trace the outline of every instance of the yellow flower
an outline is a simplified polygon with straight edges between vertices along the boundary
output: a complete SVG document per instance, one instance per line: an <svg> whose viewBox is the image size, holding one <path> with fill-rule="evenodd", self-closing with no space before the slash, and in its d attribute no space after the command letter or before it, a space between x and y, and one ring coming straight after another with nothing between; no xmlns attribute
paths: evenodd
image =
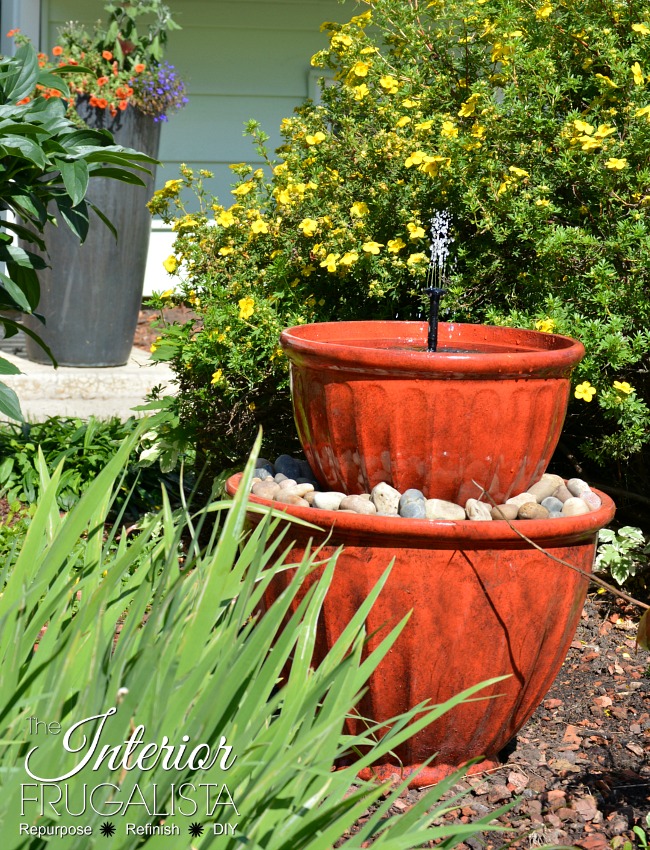
<svg viewBox="0 0 650 850"><path fill-rule="evenodd" d="M540 8L536 10L535 14L537 19L543 19L547 18L552 14L553 10L553 6L549 2L545 2Z"/></svg>
<svg viewBox="0 0 650 850"><path fill-rule="evenodd" d="M347 251L341 258L339 262L340 265L351 266L357 262L359 258L359 255L357 251Z"/></svg>
<svg viewBox="0 0 650 850"><path fill-rule="evenodd" d="M537 321L535 324L535 328L540 331L544 333L552 333L555 327L555 323L553 319L548 318Z"/></svg>
<svg viewBox="0 0 650 850"><path fill-rule="evenodd" d="M542 207L544 207L549 206L550 202L547 198L542 198L535 201L535 205Z"/></svg>
<svg viewBox="0 0 650 850"><path fill-rule="evenodd" d="M335 253L329 253L325 259L320 263L320 268L326 268L327 272L334 273L337 267L337 262L341 254ZM306 270L306 269L302 271L304 275Z"/></svg>
<svg viewBox="0 0 650 850"><path fill-rule="evenodd" d="M381 247L384 247L384 243L379 243L373 240L369 240L362 244L362 250L367 253L378 255L380 252Z"/></svg>
<svg viewBox="0 0 650 850"><path fill-rule="evenodd" d="M390 253L397 254L402 248L406 247L406 243L399 236L398 238L389 240L387 244L387 248Z"/></svg>
<svg viewBox="0 0 650 850"><path fill-rule="evenodd" d="M192 305L196 307L200 306L200 300L197 295L195 290L190 290L188 298L188 302Z"/></svg>
<svg viewBox="0 0 650 850"><path fill-rule="evenodd" d="M316 269L316 267L312 264L308 264L302 269L301 273L303 277L307 277L311 276Z"/></svg>
<svg viewBox="0 0 650 850"><path fill-rule="evenodd" d="M618 85L613 82L609 76L598 73L597 72L594 76L598 79L602 80L605 84L611 88L618 88Z"/></svg>
<svg viewBox="0 0 650 850"><path fill-rule="evenodd" d="M427 261L427 255L421 252L410 255L407 261L407 266L413 266Z"/></svg>
<svg viewBox="0 0 650 850"><path fill-rule="evenodd" d="M636 23L631 25L632 30L642 35L646 35L650 34L650 28L644 23Z"/></svg>
<svg viewBox="0 0 650 850"><path fill-rule="evenodd" d="M317 131L315 134L306 136L305 139L308 145L312 146L317 145L321 143L326 139L326 135L321 131Z"/></svg>
<svg viewBox="0 0 650 850"><path fill-rule="evenodd" d="M579 133L583 133L589 135L593 134L594 130L593 126L581 120L574 120L573 124L575 128Z"/></svg>
<svg viewBox="0 0 650 850"><path fill-rule="evenodd" d="M174 291L171 289L169 289L162 292L160 296L162 300L169 300L173 297Z"/></svg>
<svg viewBox="0 0 650 850"><path fill-rule="evenodd" d="M304 236L312 237L315 233L318 226L318 221L311 218L305 218L300 222L298 226L302 231Z"/></svg>
<svg viewBox="0 0 650 850"><path fill-rule="evenodd" d="M173 274L176 270L178 266L178 261L176 257L172 253L163 263L164 267L168 273Z"/></svg>
<svg viewBox="0 0 650 850"><path fill-rule="evenodd" d="M262 218L258 218L252 223L251 227L251 231L256 234L265 234L269 232L268 226L266 222Z"/></svg>
<svg viewBox="0 0 650 850"><path fill-rule="evenodd" d="M163 188L160 192L164 197L171 197L178 194L183 183L183 179L174 179L166 181Z"/></svg>
<svg viewBox="0 0 650 850"><path fill-rule="evenodd" d="M402 100L402 105L407 108L412 108L418 105L418 100L411 98L406 98L403 102Z"/></svg>
<svg viewBox="0 0 650 850"><path fill-rule="evenodd" d="M366 77L368 73L370 66L366 63L361 61L357 61L351 68L351 72L354 76L359 77Z"/></svg>
<svg viewBox="0 0 650 850"><path fill-rule="evenodd" d="M601 124L595 132L594 135L595 138L605 138L610 135L616 132L616 128L610 125L605 124Z"/></svg>
<svg viewBox="0 0 650 850"><path fill-rule="evenodd" d="M351 216L356 217L361 217L369 213L369 209L367 204L364 202L355 201L350 208L350 212Z"/></svg>
<svg viewBox="0 0 650 850"><path fill-rule="evenodd" d="M229 210L224 211L217 217L216 222L219 225L225 228L229 227L234 224L236 220L234 214Z"/></svg>
<svg viewBox="0 0 650 850"><path fill-rule="evenodd" d="M584 381L581 385L576 386L574 394L575 398L590 402L597 391L594 387L590 385L589 381Z"/></svg>
<svg viewBox="0 0 650 850"><path fill-rule="evenodd" d="M247 194L252 190L253 186L252 182L246 182L231 190L231 193L237 196L243 196Z"/></svg>
<svg viewBox="0 0 650 850"><path fill-rule="evenodd" d="M158 336L155 341L155 342L151 344L150 348L150 352L153 353L157 350L158 347L157 343L161 341L163 337L159 336Z"/></svg>
<svg viewBox="0 0 650 850"><path fill-rule="evenodd" d="M419 167L419 170L427 174L432 177L438 176L439 171L443 164L450 165L451 159L439 156L425 156L423 162Z"/></svg>
<svg viewBox="0 0 650 850"><path fill-rule="evenodd" d="M445 137L453 138L457 136L459 131L455 124L449 120L445 120L442 125L441 131L441 135Z"/></svg>
<svg viewBox="0 0 650 850"><path fill-rule="evenodd" d="M426 155L422 150L417 150L408 156L404 163L407 168L408 168L414 165L420 165L423 161Z"/></svg>
<svg viewBox="0 0 650 850"><path fill-rule="evenodd" d="M473 93L468 99L468 100L461 104L461 108L458 112L458 116L463 117L468 117L474 114L476 107L476 105L480 97L480 93Z"/></svg>
<svg viewBox="0 0 650 850"><path fill-rule="evenodd" d="M379 82L381 87L391 94L394 94L398 92L399 86L398 80L396 78L389 75L385 75L380 78Z"/></svg>
<svg viewBox="0 0 650 850"><path fill-rule="evenodd" d="M643 85L645 80L641 67L639 62L635 62L631 67L631 71L633 75L635 85Z"/></svg>
<svg viewBox="0 0 650 850"><path fill-rule="evenodd" d="M620 170L624 169L627 165L627 158L615 158L611 157L605 162L605 166L610 169L615 170Z"/></svg>
<svg viewBox="0 0 650 850"><path fill-rule="evenodd" d="M407 229L409 232L409 236L410 240L414 241L424 237L425 233L424 229L420 226L410 221L407 225Z"/></svg>
<svg viewBox="0 0 650 850"><path fill-rule="evenodd" d="M411 122L411 118L408 116L401 116L396 123L396 127L400 128L406 125Z"/></svg>
<svg viewBox="0 0 650 850"><path fill-rule="evenodd" d="M510 166L509 171L513 173L517 177L523 178L524 177L528 177L531 175L526 170L519 168L515 166Z"/></svg>
<svg viewBox="0 0 650 850"><path fill-rule="evenodd" d="M628 395L634 392L634 388L626 381L621 382L619 381L614 381L613 386L618 392Z"/></svg>
<svg viewBox="0 0 650 850"><path fill-rule="evenodd" d="M353 96L356 101L360 101L369 95L370 91L367 85L364 82L363 84L356 86L352 88Z"/></svg>
<svg viewBox="0 0 650 850"><path fill-rule="evenodd" d="M225 247L220 248L218 252L218 254L222 256L226 256L232 253L233 253L234 249L232 247L228 246L223 246Z"/></svg>
<svg viewBox="0 0 650 850"><path fill-rule="evenodd" d="M211 385L215 385L221 382L223 377L223 369L218 369L212 374Z"/></svg>
<svg viewBox="0 0 650 850"><path fill-rule="evenodd" d="M649 123L650 121L650 105L649 105L639 109L635 112L635 117L641 117L645 115Z"/></svg>
<svg viewBox="0 0 650 850"><path fill-rule="evenodd" d="M238 300L238 305L240 309L239 318L243 320L246 320L252 316L254 312L254 299L250 297L246 297Z"/></svg>
<svg viewBox="0 0 650 850"><path fill-rule="evenodd" d="M341 47L345 48L351 46L353 42L351 37L344 33L334 33L331 38L331 46L334 48Z"/></svg>
<svg viewBox="0 0 650 850"><path fill-rule="evenodd" d="M430 119L421 122L415 125L415 129L420 130L427 130L431 129L434 120Z"/></svg>

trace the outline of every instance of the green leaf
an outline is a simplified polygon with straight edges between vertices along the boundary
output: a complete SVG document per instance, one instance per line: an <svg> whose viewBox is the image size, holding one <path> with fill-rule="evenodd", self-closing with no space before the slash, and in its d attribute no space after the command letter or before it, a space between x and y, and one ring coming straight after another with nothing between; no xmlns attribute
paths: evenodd
<svg viewBox="0 0 650 850"><path fill-rule="evenodd" d="M60 169L62 178L67 192L71 199L73 206L77 206L84 198L87 190L89 179L89 170L87 162L82 159L78 159L68 162L58 159L54 159L55 165Z"/></svg>
<svg viewBox="0 0 650 850"><path fill-rule="evenodd" d="M20 407L20 403L17 395L14 390L0 382L0 413L16 421L25 421Z"/></svg>
<svg viewBox="0 0 650 850"><path fill-rule="evenodd" d="M4 357L0 357L0 375L11 375L22 374L21 370L13 363L9 361Z"/></svg>

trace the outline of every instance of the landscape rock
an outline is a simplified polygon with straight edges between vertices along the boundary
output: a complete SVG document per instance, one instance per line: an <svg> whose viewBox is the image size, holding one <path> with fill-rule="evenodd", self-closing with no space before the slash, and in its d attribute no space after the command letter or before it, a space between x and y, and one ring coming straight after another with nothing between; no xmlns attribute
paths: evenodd
<svg viewBox="0 0 650 850"><path fill-rule="evenodd" d="M548 519L549 515L549 511L543 506L534 502L529 502L520 506L517 515L518 519L531 520Z"/></svg>
<svg viewBox="0 0 650 850"><path fill-rule="evenodd" d="M369 515L376 514L376 508L373 502L369 498L365 498L361 495L353 495L351 496L346 496L340 503L339 510L348 510L355 513Z"/></svg>
<svg viewBox="0 0 650 850"><path fill-rule="evenodd" d="M298 507L310 507L309 503L301 497L296 495L293 495L288 491L279 490L274 500L282 504L286 504Z"/></svg>
<svg viewBox="0 0 650 850"><path fill-rule="evenodd" d="M256 462L256 470L262 469L269 473L271 476L275 476L275 471L273 464L265 458L259 457Z"/></svg>
<svg viewBox="0 0 650 850"><path fill-rule="evenodd" d="M519 506L516 504L505 504L492 507L491 512L492 518L495 520L502 520L506 519L511 521L517 518Z"/></svg>
<svg viewBox="0 0 650 850"><path fill-rule="evenodd" d="M272 500L275 498L280 489L279 485L271 479L267 479L266 481L261 481L253 485L251 492L260 498Z"/></svg>
<svg viewBox="0 0 650 850"><path fill-rule="evenodd" d="M563 502L554 496L550 496L544 499L543 499L541 503L549 512L553 511L557 511L561 512L563 507Z"/></svg>
<svg viewBox="0 0 650 850"><path fill-rule="evenodd" d="M398 511L400 516L407 518L413 518L424 519L426 515L425 498L423 493L419 489L412 488L406 490L399 499Z"/></svg>
<svg viewBox="0 0 650 850"><path fill-rule="evenodd" d="M299 461L288 455L282 454L276 460L274 466L276 473L283 473L287 478L291 478L295 479L304 475Z"/></svg>
<svg viewBox="0 0 650 850"><path fill-rule="evenodd" d="M398 515L399 504L401 495L399 491L385 482L380 482L371 490L371 500L375 505L378 515L394 516Z"/></svg>
<svg viewBox="0 0 650 850"><path fill-rule="evenodd" d="M588 513L590 512L590 508L582 498L575 497L571 497L564 503L562 511L562 516L576 516Z"/></svg>
<svg viewBox="0 0 650 850"><path fill-rule="evenodd" d="M488 504L474 499L468 499L465 506L465 510L467 514L468 519L474 521L492 521L492 515L490 507Z"/></svg>
<svg viewBox="0 0 650 850"><path fill-rule="evenodd" d="M525 492L506 499L506 504L513 504L519 506L529 502L537 502L536 498L528 492Z"/></svg>
<svg viewBox="0 0 650 850"><path fill-rule="evenodd" d="M556 489L552 495L557 499L563 503L573 496L571 493L566 486L567 485L562 484Z"/></svg>
<svg viewBox="0 0 650 850"><path fill-rule="evenodd" d="M328 491L320 492L316 491L313 495L312 500L313 507L322 510L328 510L335 511L339 510L341 503L346 497L344 493L333 491Z"/></svg>
<svg viewBox="0 0 650 850"><path fill-rule="evenodd" d="M425 515L427 520L440 520L461 521L466 519L466 514L463 507L455 503L434 498L425 500Z"/></svg>

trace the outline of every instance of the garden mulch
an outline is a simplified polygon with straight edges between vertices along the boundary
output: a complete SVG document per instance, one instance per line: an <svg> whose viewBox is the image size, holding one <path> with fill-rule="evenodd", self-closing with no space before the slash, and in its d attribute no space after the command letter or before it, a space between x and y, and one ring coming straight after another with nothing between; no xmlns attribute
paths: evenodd
<svg viewBox="0 0 650 850"><path fill-rule="evenodd" d="M459 845L460 850L490 850L510 846L522 849L544 844L576 845L584 850L615 850L628 842L640 847L632 826L644 826L650 807L650 659L646 651L635 652L635 636L640 610L608 595L591 594L586 601L579 626L562 669L544 701L508 748L501 766L493 771L465 778L453 790L467 794L438 824L459 822L468 823L507 803L514 806L496 822L511 829L504 833L484 833ZM427 791L411 790L404 792L390 811L393 816L404 813Z"/></svg>

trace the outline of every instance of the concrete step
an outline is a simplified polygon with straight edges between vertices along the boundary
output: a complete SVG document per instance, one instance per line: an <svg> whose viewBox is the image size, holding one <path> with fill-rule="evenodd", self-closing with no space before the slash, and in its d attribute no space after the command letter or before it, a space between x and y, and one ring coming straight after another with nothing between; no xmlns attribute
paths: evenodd
<svg viewBox="0 0 650 850"><path fill-rule="evenodd" d="M29 421L42 421L52 416L87 418L92 415L101 418L119 417L124 420L133 415L144 415L134 412L132 408L143 403L148 393L156 386L164 386L163 395L175 393L172 370L165 364L152 361L148 352L133 347L128 363L120 367L57 367L33 362L27 359L23 350L5 346L0 354L19 368L22 374L6 376L0 376L0 380L15 390L21 403L24 416Z"/></svg>

